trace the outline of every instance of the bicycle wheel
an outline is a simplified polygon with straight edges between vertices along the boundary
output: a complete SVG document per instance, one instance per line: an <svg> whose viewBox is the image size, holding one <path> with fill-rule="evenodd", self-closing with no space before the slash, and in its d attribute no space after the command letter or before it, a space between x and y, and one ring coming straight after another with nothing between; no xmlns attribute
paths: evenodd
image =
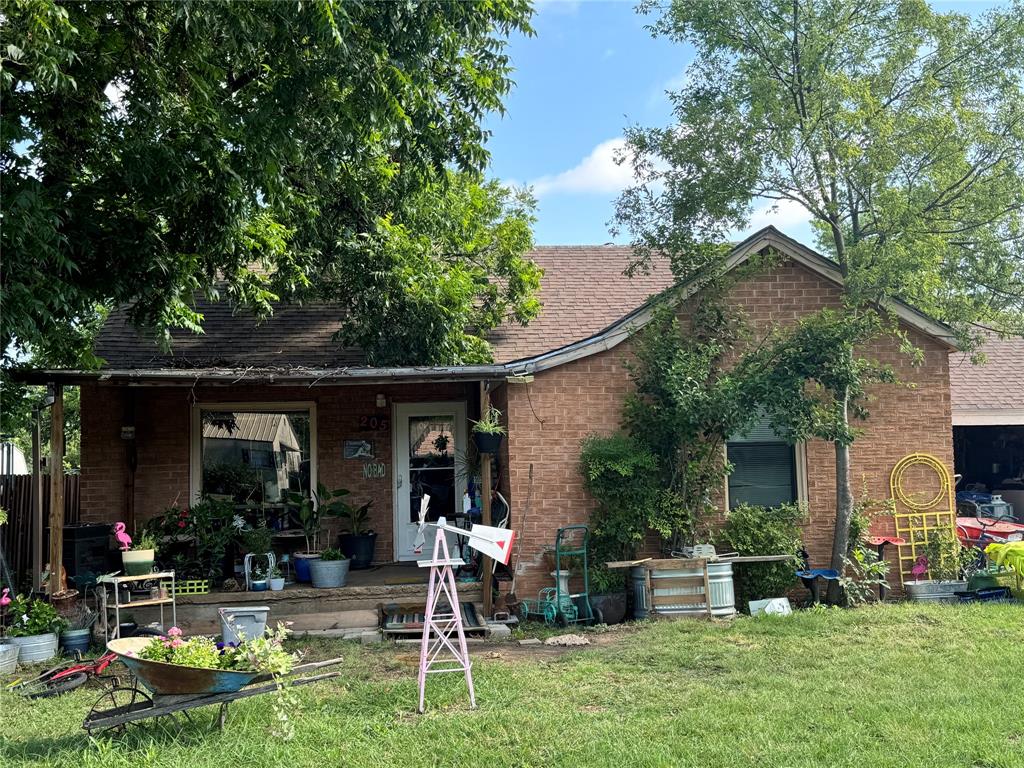
<svg viewBox="0 0 1024 768"><path fill-rule="evenodd" d="M87 681L88 675L84 672L79 672L55 680L51 679L29 684L18 691L21 696L28 699L34 699L58 696L78 688Z"/></svg>

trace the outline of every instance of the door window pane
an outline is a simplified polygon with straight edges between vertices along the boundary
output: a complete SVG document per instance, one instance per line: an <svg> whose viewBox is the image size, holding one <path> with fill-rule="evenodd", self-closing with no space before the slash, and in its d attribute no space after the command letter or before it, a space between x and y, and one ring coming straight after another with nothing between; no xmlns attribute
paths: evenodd
<svg viewBox="0 0 1024 768"><path fill-rule="evenodd" d="M408 420L409 436L409 522L418 523L421 500L424 495L431 496L426 519L433 522L443 515L453 520L456 509L455 468L455 414L412 416Z"/></svg>
<svg viewBox="0 0 1024 768"><path fill-rule="evenodd" d="M202 494L233 498L236 503L280 503L289 491L310 493L310 419L308 411L281 412L269 411L233 411L203 410L201 414L202 426Z"/></svg>

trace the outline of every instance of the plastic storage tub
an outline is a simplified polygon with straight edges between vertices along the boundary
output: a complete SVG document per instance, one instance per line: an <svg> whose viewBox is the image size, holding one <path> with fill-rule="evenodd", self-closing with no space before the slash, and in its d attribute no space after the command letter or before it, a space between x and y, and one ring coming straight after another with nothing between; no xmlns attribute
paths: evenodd
<svg viewBox="0 0 1024 768"><path fill-rule="evenodd" d="M228 608L218 608L221 622L222 638L224 643L235 643L264 635L270 608L265 606L236 606Z"/></svg>

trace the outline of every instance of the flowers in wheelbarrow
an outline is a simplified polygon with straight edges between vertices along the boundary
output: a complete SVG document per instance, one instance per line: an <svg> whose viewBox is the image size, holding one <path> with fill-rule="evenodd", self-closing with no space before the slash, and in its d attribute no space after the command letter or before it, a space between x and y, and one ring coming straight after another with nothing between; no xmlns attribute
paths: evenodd
<svg viewBox="0 0 1024 768"><path fill-rule="evenodd" d="M203 668L258 672L279 675L288 674L299 655L290 653L283 648L283 642L290 633L284 624L279 623L276 629L268 629L263 637L248 638L237 644L216 643L212 638L201 636L185 638L181 629L172 626L165 635L154 638L141 649L137 658L182 666Z"/></svg>

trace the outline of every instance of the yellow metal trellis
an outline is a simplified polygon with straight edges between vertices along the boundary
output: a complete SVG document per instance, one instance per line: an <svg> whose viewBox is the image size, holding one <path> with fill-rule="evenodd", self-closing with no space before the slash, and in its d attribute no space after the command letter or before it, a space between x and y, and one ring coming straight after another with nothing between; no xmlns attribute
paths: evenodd
<svg viewBox="0 0 1024 768"><path fill-rule="evenodd" d="M951 476L945 465L931 454L913 453L898 461L890 474L890 486L894 507L894 518L896 534L907 542L898 547L901 584L905 582L918 558L926 548L930 537L941 531L948 531L955 537L956 512ZM908 469L921 465L932 470L937 478L938 491L930 498L920 499L921 494L913 494L906 492L903 486L903 478Z"/></svg>

